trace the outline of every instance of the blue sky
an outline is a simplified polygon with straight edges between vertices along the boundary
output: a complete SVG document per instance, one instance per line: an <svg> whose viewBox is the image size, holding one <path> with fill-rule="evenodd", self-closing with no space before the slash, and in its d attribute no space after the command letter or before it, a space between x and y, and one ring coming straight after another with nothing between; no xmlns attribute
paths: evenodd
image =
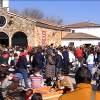
<svg viewBox="0 0 100 100"><path fill-rule="evenodd" d="M20 13L24 8L29 7L35 7L41 9L45 14L49 15L53 15L58 18L59 17L64 19L63 25L64 23L64 25L77 23L80 22L86 22L88 18L89 22L94 23L100 24L100 1L92 1L94 0L88 1L84 1L86 0L80 1L79 0L77 1L74 0L70 1L65 0L67 1L62 0L64 1L60 1L54 0L56 1L50 0L52 1L47 0L49 1L46 0L42 1L43 0L38 1L40 0L35 1L37 0L28 0L30 1L26 0L27 1L23 0L10 0L10 7L11 9L16 8L19 10Z"/></svg>

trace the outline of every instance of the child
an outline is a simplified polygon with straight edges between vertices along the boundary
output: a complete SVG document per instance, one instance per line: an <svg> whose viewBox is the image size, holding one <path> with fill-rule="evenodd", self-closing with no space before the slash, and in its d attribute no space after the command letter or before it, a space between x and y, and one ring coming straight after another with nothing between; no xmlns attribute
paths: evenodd
<svg viewBox="0 0 100 100"><path fill-rule="evenodd" d="M14 76L20 79L21 83L21 86L24 86L22 85L23 79L23 75L20 73L15 73Z"/></svg>
<svg viewBox="0 0 100 100"><path fill-rule="evenodd" d="M42 75L40 75L40 69L37 67L35 67L34 70L34 74L30 75L31 83L31 87L32 89L39 88L43 87L44 83Z"/></svg>
<svg viewBox="0 0 100 100"><path fill-rule="evenodd" d="M7 93L8 87L12 82L13 81L9 81L12 79L12 73L8 72L6 72L4 78L4 80L1 86L2 90L2 94L3 98L5 98Z"/></svg>
<svg viewBox="0 0 100 100"><path fill-rule="evenodd" d="M65 75L65 72L62 70L58 72L58 76L56 81L52 87L50 91L51 92L53 92L59 90L63 90L63 94L64 93L68 92L66 93L71 92L71 86L69 82L69 81Z"/></svg>
<svg viewBox="0 0 100 100"><path fill-rule="evenodd" d="M7 95L13 98L19 99L21 94L21 91L24 89L19 85L20 83L20 79L14 76L13 77L12 82L10 86L9 85Z"/></svg>

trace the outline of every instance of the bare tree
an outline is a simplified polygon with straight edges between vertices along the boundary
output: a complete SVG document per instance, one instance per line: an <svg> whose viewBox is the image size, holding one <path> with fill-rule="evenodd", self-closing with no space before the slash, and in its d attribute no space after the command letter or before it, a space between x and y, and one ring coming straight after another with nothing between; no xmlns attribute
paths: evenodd
<svg viewBox="0 0 100 100"><path fill-rule="evenodd" d="M27 16L39 19L43 19L44 17L44 12L37 8L25 8L22 12L22 14Z"/></svg>
<svg viewBox="0 0 100 100"><path fill-rule="evenodd" d="M16 13L18 13L18 9L17 8L13 8L9 10L12 11Z"/></svg>
<svg viewBox="0 0 100 100"><path fill-rule="evenodd" d="M63 23L63 19L62 18L58 18L57 20L57 24L62 25Z"/></svg>
<svg viewBox="0 0 100 100"><path fill-rule="evenodd" d="M63 23L63 19L61 18L55 18L57 17L47 15L45 18L45 20L58 24L62 25Z"/></svg>
<svg viewBox="0 0 100 100"><path fill-rule="evenodd" d="M46 13L44 17L44 12L37 8L24 8L24 9L21 13L21 14L31 17L39 19L43 19L57 24L62 25L63 23L63 18L58 17L58 18L54 16L46 15ZM10 10L16 13L18 13L18 9L15 8Z"/></svg>

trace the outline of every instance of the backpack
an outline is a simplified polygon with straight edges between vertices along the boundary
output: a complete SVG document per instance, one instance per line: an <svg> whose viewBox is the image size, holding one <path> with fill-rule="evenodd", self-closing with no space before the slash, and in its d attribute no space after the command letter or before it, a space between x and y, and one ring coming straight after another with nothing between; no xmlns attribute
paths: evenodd
<svg viewBox="0 0 100 100"><path fill-rule="evenodd" d="M40 57L40 53L36 58L36 63L39 64L42 62L41 58Z"/></svg>

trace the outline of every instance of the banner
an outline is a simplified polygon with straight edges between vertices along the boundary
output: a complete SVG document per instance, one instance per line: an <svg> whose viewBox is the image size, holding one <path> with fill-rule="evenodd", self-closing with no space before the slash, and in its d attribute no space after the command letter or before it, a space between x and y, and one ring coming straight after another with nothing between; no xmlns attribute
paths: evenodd
<svg viewBox="0 0 100 100"><path fill-rule="evenodd" d="M44 31L42 31L42 45L45 46L46 44L46 32Z"/></svg>

